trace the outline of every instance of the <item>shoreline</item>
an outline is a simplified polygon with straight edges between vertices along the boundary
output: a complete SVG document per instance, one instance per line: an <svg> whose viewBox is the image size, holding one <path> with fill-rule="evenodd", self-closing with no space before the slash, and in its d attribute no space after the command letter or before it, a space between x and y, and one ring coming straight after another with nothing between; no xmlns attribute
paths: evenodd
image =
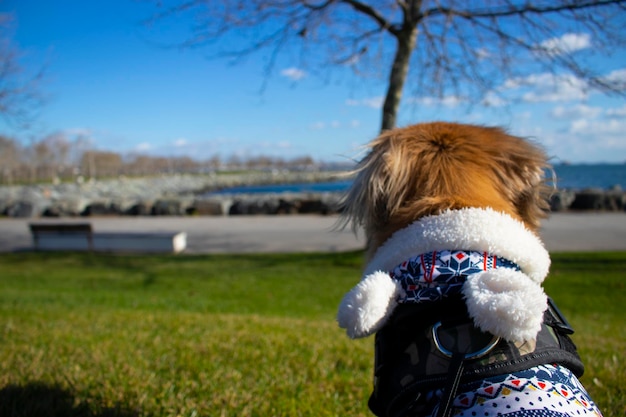
<svg viewBox="0 0 626 417"><path fill-rule="evenodd" d="M305 200L321 200L326 202L329 207L335 202L334 193L291 193L252 195L232 195L226 194L207 196L209 192L245 185L253 185L300 182L312 183L345 179L347 174L342 171L318 171L314 172L262 172L251 174L198 175L166 175L153 177L133 178L122 177L114 179L67 183L0 186L0 215L15 218L97 216L106 215L132 216L143 215L227 215L235 203L246 206L267 206L262 210L257 209L255 213L239 212L233 214L268 214L268 210L275 208L281 199L290 203ZM298 210L288 210L292 213Z"/></svg>
<svg viewBox="0 0 626 417"><path fill-rule="evenodd" d="M114 179L79 181L73 182L10 186L0 186L0 215L12 218L91 218L101 216L176 216L197 215L204 216L314 214L334 214L338 212L344 190L332 189L311 191L315 187L290 191L268 188L271 192L245 193L229 193L225 191L234 187L269 186L280 184L315 184L345 181L351 179L349 171L267 171L240 173L191 175L177 174L135 178L119 177ZM551 212L566 212L570 210L580 210L626 212L626 192L618 184L607 189L596 188L576 189L554 189L550 201Z"/></svg>

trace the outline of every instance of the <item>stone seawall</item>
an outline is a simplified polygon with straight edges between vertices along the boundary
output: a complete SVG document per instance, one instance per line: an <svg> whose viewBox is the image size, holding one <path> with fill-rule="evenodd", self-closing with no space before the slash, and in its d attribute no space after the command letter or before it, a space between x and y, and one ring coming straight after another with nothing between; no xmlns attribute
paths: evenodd
<svg viewBox="0 0 626 417"><path fill-rule="evenodd" d="M333 193L296 193L237 195L219 194L207 197L209 193L237 186L288 183L308 183L330 181L346 178L344 172L304 172L274 173L273 172L235 175L174 175L146 178L124 178L76 183L44 184L17 186L0 186L0 215L11 217L60 217L122 215L192 215L266 214L329 213L334 210L340 197Z"/></svg>
<svg viewBox="0 0 626 417"><path fill-rule="evenodd" d="M576 211L626 211L626 192L619 186L615 186L608 190L602 189L563 190L558 190L552 194L550 202L551 210L557 212L569 210Z"/></svg>
<svg viewBox="0 0 626 417"><path fill-rule="evenodd" d="M252 175L216 175L196 176L174 175L152 178L131 179L127 178L79 183L46 184L0 187L0 215L12 217L50 217L109 216L127 215L131 216L204 215L240 215L263 214L269 215L292 214L331 214L337 212L341 195L337 193L296 193L216 195L206 196L209 192L239 185L329 181L345 177L345 173L329 172L302 173L256 173ZM626 193L618 185L609 190L594 189L580 190L557 190L551 198L551 209L556 212L569 210L626 211Z"/></svg>

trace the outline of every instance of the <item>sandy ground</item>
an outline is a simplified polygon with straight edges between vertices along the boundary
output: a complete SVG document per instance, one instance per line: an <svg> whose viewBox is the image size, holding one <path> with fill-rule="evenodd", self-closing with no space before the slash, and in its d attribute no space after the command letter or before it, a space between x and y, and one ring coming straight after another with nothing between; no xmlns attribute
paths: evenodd
<svg viewBox="0 0 626 417"><path fill-rule="evenodd" d="M242 216L218 217L116 217L65 219L0 219L0 252L12 252L32 250L32 239L28 227L29 223L79 222L90 222L95 232L187 232L187 248L184 253L250 253L281 252L322 252L343 251L362 248L364 244L362 233L355 236L350 229L334 230L337 218L333 216ZM626 250L626 213L556 213L544 222L541 235L549 251L581 251Z"/></svg>

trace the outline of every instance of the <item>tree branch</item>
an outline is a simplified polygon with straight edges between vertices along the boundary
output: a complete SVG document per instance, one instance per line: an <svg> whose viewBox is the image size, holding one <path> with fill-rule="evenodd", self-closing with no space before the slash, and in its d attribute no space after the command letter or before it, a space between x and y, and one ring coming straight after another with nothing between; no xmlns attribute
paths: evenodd
<svg viewBox="0 0 626 417"><path fill-rule="evenodd" d="M374 9L370 6L359 1L355 0L338 0L341 2L349 5L359 12L369 17L375 21L380 27L382 29L386 30L394 36L398 36L400 31L386 19Z"/></svg>
<svg viewBox="0 0 626 417"><path fill-rule="evenodd" d="M557 13L565 11L573 11L611 5L625 6L626 0L586 0L588 1L550 6L537 6L527 3L520 5L511 5L491 8L479 8L463 10L445 7L434 7L423 12L423 16L446 15L454 15L465 18L491 18L508 17L517 15Z"/></svg>

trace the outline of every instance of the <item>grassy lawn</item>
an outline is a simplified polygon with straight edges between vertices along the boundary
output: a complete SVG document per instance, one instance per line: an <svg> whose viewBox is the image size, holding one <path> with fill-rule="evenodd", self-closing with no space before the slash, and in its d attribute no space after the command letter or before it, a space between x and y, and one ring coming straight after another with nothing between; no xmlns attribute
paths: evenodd
<svg viewBox="0 0 626 417"><path fill-rule="evenodd" d="M373 361L372 339L351 341L337 328L334 317L340 298L360 279L361 252L336 254L216 256L119 256L100 254L54 253L0 254L0 416L368 416L367 399L370 392ZM552 272L545 287L578 332L573 336L587 367L582 380L607 417L626 415L626 287L626 253L554 254Z"/></svg>

